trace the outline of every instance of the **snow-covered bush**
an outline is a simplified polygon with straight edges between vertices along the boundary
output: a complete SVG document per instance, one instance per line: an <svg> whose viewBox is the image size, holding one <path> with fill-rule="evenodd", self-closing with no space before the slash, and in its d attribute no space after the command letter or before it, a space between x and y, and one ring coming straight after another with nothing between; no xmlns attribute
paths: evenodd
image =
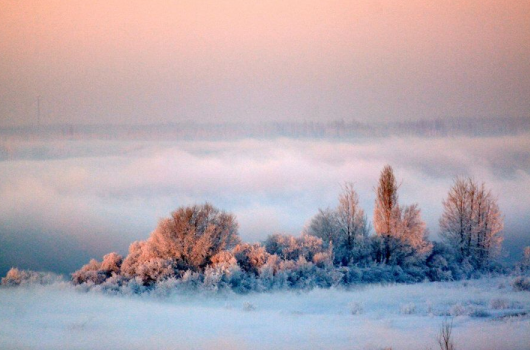
<svg viewBox="0 0 530 350"><path fill-rule="evenodd" d="M125 285L121 288L122 293L129 295L140 294L147 291L148 289L145 285L144 287L143 281L138 277L130 279L129 279Z"/></svg>
<svg viewBox="0 0 530 350"><path fill-rule="evenodd" d="M530 291L530 278L520 276L520 277L515 278L512 282L512 286L515 291Z"/></svg>
<svg viewBox="0 0 530 350"><path fill-rule="evenodd" d="M349 309L351 314L354 315L359 315L363 313L364 313L364 308L362 304L358 302L353 302L349 304Z"/></svg>
<svg viewBox="0 0 530 350"><path fill-rule="evenodd" d="M243 243L237 245L232 251L232 253L235 258L237 263L243 271L254 274L254 275L258 275L260 269L266 262L268 258L269 254L264 247L259 244L253 244Z"/></svg>
<svg viewBox="0 0 530 350"><path fill-rule="evenodd" d="M322 239L320 238L305 234L299 237L295 237L290 235L274 234L267 238L264 243L266 251L269 254L278 256L284 260L296 260L302 257L308 261L312 261L315 255L322 253L328 253L327 249L324 246Z"/></svg>
<svg viewBox="0 0 530 350"><path fill-rule="evenodd" d="M162 281L159 281L155 286L151 293L156 296L159 297L166 297L170 295L175 292L178 288L179 284L179 280L173 277Z"/></svg>
<svg viewBox="0 0 530 350"><path fill-rule="evenodd" d="M324 252L326 253L318 252L320 253L316 253L313 257L313 262L317 267L322 268L327 268L332 267L332 257L330 253L328 252Z"/></svg>
<svg viewBox="0 0 530 350"><path fill-rule="evenodd" d="M189 270L187 270L178 281L178 288L181 290L186 291L196 291L202 284L204 279L202 274L200 273Z"/></svg>
<svg viewBox="0 0 530 350"><path fill-rule="evenodd" d="M249 312L249 311L253 311L257 309L256 308L252 303L248 302L244 302L243 305L243 310Z"/></svg>
<svg viewBox="0 0 530 350"><path fill-rule="evenodd" d="M458 303L457 303L450 308L449 313L452 316L461 316L465 314L466 314L466 309L462 304Z"/></svg>
<svg viewBox="0 0 530 350"><path fill-rule="evenodd" d="M344 285L348 285L360 283L363 281L364 274L363 271L364 269L354 265L355 266L347 266L339 267L339 268L335 270L339 273L341 278L340 283Z"/></svg>
<svg viewBox="0 0 530 350"><path fill-rule="evenodd" d="M469 312L469 316L477 318L483 318L490 317L491 315L489 312L481 308L474 308Z"/></svg>
<svg viewBox="0 0 530 350"><path fill-rule="evenodd" d="M226 288L228 284L227 275L225 272L225 270L219 267L207 267L204 273L204 280L202 288L205 290L215 292Z"/></svg>
<svg viewBox="0 0 530 350"><path fill-rule="evenodd" d="M101 263L94 259L92 259L88 264L84 265L81 269L77 271L72 274L72 281L76 284L86 283L90 282L94 284L101 284L106 280L107 276L105 272L101 270Z"/></svg>
<svg viewBox="0 0 530 350"><path fill-rule="evenodd" d="M136 267L136 273L135 277L139 278L144 285L148 285L155 284L161 281L163 281L169 278L173 278L176 276L173 261L169 259L153 258L141 264Z"/></svg>
<svg viewBox="0 0 530 350"><path fill-rule="evenodd" d="M505 299L497 298L490 300L490 306L492 309L499 310L506 309L510 308L510 303Z"/></svg>
<svg viewBox="0 0 530 350"><path fill-rule="evenodd" d="M62 276L55 274L47 272L37 272L29 270L22 270L15 268L11 268L7 273L5 277L1 281L1 285L6 286L31 285L29 284L41 284L45 285L63 281Z"/></svg>
<svg viewBox="0 0 530 350"><path fill-rule="evenodd" d="M406 314L408 315L417 313L416 312L416 306L413 302L409 302L411 303L404 304L400 306L400 313L402 314Z"/></svg>
<svg viewBox="0 0 530 350"><path fill-rule="evenodd" d="M447 281L461 279L464 275L464 273L457 262L455 256L454 249L444 243L437 242L433 242L432 249L425 262L427 268L426 275L429 280L434 281Z"/></svg>
<svg viewBox="0 0 530 350"><path fill-rule="evenodd" d="M109 294L115 295L123 293L123 288L128 281L121 276L114 273L102 283L98 285L92 284L89 289L91 289Z"/></svg>
<svg viewBox="0 0 530 350"><path fill-rule="evenodd" d="M114 252L113 252L104 256L101 264L100 269L108 274L119 274L123 260L122 256Z"/></svg>

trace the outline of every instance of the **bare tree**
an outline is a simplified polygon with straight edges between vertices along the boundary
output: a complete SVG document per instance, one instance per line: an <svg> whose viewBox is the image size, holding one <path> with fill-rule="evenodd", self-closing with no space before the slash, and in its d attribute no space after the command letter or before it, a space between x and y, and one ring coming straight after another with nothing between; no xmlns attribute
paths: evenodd
<svg viewBox="0 0 530 350"><path fill-rule="evenodd" d="M454 321L448 322L446 319L442 324L437 340L440 348L440 350L456 350L456 347L452 338L453 322Z"/></svg>
<svg viewBox="0 0 530 350"><path fill-rule="evenodd" d="M503 218L497 203L490 190L487 190L484 183L478 184L473 178L456 178L447 198L443 201L444 211L440 220L441 237L456 249L460 261L467 258L478 268L484 267L498 253L503 240Z"/></svg>

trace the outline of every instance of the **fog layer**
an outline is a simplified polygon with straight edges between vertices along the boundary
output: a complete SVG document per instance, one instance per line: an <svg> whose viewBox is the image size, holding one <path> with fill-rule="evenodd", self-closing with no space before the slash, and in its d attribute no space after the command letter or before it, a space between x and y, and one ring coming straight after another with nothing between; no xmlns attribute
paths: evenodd
<svg viewBox="0 0 530 350"><path fill-rule="evenodd" d="M11 266L68 273L80 267L91 257L100 258L111 250L124 254L132 241L147 238L159 219L180 206L208 201L236 215L240 224L240 235L244 241L258 241L275 232L298 234L318 209L336 205L341 186L346 181L354 182L361 203L371 218L375 196L373 189L383 166L388 163L393 166L401 183L400 194L403 203L419 203L433 239L437 239L438 219L442 211L441 201L446 195L455 175L470 175L486 183L498 197L501 210L505 213L506 233L504 257L518 259L524 245L530 245L529 227L530 197L530 139L527 135L483 138L408 138L368 139L351 142L282 139L268 140L154 142L150 141L84 141L65 140L49 142L12 142L1 145L11 155L0 162L0 274L4 275Z"/></svg>

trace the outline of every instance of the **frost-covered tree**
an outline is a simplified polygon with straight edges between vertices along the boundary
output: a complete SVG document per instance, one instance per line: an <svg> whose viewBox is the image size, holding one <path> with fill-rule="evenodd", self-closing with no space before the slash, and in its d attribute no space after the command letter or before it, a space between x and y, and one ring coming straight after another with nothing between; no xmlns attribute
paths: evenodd
<svg viewBox="0 0 530 350"><path fill-rule="evenodd" d="M76 284L86 283L90 282L96 284L101 284L106 280L107 276L101 269L101 263L94 259L91 259L88 264L84 265L81 269L77 271L72 274L72 281Z"/></svg>
<svg viewBox="0 0 530 350"><path fill-rule="evenodd" d="M374 212L374 227L377 234L381 236L395 236L397 233L397 226L399 213L398 198L398 185L392 168L390 165L386 165L381 172L377 189L376 190L376 198Z"/></svg>
<svg viewBox="0 0 530 350"><path fill-rule="evenodd" d="M262 245L258 244L240 243L231 251L236 260L238 264L243 271L258 275L260 268L265 264L267 260L269 255L266 250Z"/></svg>
<svg viewBox="0 0 530 350"><path fill-rule="evenodd" d="M114 252L113 252L104 256L101 264L100 269L109 275L113 273L118 274L120 273L121 267L123 261L123 257L120 255Z"/></svg>
<svg viewBox="0 0 530 350"><path fill-rule="evenodd" d="M327 249L324 245L323 241L320 238L305 234L299 237L295 237L290 235L274 234L265 239L264 245L267 253L271 255L276 255L283 260L297 260L301 258L305 259L307 261L312 261L315 256L320 253L327 253Z"/></svg>
<svg viewBox="0 0 530 350"><path fill-rule="evenodd" d="M400 207L398 215L398 227L397 238L403 242L409 245L419 253L427 253L430 249L432 245L427 241L428 231L424 222L421 217L421 211L416 203L408 206Z"/></svg>
<svg viewBox="0 0 530 350"><path fill-rule="evenodd" d="M154 254L150 246L147 241L134 241L129 247L129 251L121 266L121 271L122 275L128 278L133 278L139 274L139 267L147 263L154 258Z"/></svg>
<svg viewBox="0 0 530 350"><path fill-rule="evenodd" d="M359 253L365 245L365 240L369 232L369 228L364 210L359 206L359 197L351 183L346 183L343 188L342 192L339 196L339 204L334 210L328 209L324 210L320 209L318 214L312 219L306 230L308 234L321 238L326 245L332 247L336 262L343 265L347 265L353 261L359 260Z"/></svg>
<svg viewBox="0 0 530 350"><path fill-rule="evenodd" d="M444 210L439 222L442 238L454 248L460 261L466 259L478 269L485 267L499 251L503 240L503 218L496 200L490 190L486 189L484 182L480 184L471 178L456 178L443 204Z"/></svg>
<svg viewBox="0 0 530 350"><path fill-rule="evenodd" d="M161 220L148 241L155 256L159 258L174 260L179 269L185 269L199 270L204 269L210 262L211 257L223 250L231 249L239 242L238 231L238 225L234 216L225 212L221 211L206 203L206 204L180 208L171 214L171 217Z"/></svg>
<svg viewBox="0 0 530 350"><path fill-rule="evenodd" d="M222 266L220 267L226 268L237 264L237 261L233 254L229 251L223 250L218 253L211 258L211 262L212 266Z"/></svg>
<svg viewBox="0 0 530 350"><path fill-rule="evenodd" d="M398 250L410 250L408 247L412 248L411 252L419 256L428 252L431 247L427 240L427 234L426 225L421 217L421 212L417 204L406 206L400 206L398 199L398 185L391 166L387 165L383 169L380 176L378 186L376 190L376 198L374 212L374 227L379 239L374 240L375 258L380 262L389 263L397 260L391 256Z"/></svg>
<svg viewBox="0 0 530 350"><path fill-rule="evenodd" d="M311 220L305 231L309 234L318 237L322 239L324 243L328 244L331 242L338 242L340 236L339 221L337 211L333 209L319 209L319 211Z"/></svg>
<svg viewBox="0 0 530 350"><path fill-rule="evenodd" d="M94 259L90 260L90 262L77 271L72 274L72 281L76 284L88 283L89 282L96 284L101 284L110 277L114 275L119 275L121 271L121 267L123 260L122 256L114 252L104 255L103 261L101 263Z"/></svg>
<svg viewBox="0 0 530 350"><path fill-rule="evenodd" d="M336 210L339 226L340 240L347 252L353 252L356 243L361 243L360 241L368 236L369 230L367 222L367 218L364 211L359 204L359 197L353 187L353 184L348 183L344 186L343 191L339 197L339 204ZM353 255L348 258L353 258Z"/></svg>
<svg viewBox="0 0 530 350"><path fill-rule="evenodd" d="M238 231L238 225L233 215L221 211L207 204L180 208L173 212L169 218L162 219L147 241L133 242L129 248L129 253L125 259L115 253L107 254L101 263L93 260L72 275L73 282L77 284L89 282L100 285L113 275L118 275L128 280L134 280L149 285L172 278L182 277L186 271L203 272L207 265L215 262L211 260L221 252L229 250L239 243Z"/></svg>

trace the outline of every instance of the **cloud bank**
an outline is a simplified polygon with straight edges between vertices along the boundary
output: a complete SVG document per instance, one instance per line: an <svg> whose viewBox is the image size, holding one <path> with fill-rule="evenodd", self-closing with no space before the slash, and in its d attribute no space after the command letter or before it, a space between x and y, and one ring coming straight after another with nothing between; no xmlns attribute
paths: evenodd
<svg viewBox="0 0 530 350"><path fill-rule="evenodd" d="M373 189L383 166L388 163L394 167L397 177L401 180L400 199L405 204L418 203L434 239L437 235L441 204L455 176L462 175L485 181L497 196L506 220L506 256L518 259L523 245L530 245L528 212L530 208L530 138L526 135L485 138L414 138L365 139L352 142L283 139L269 140L248 139L230 142L185 141L173 142L131 141L92 141L16 142L9 145L15 156L0 163L0 245L0 271L3 275L11 266L68 273L78 268L93 256L99 258L111 250L125 253L130 242L147 237L159 218L164 217L179 206L208 201L221 208L235 213L240 223L240 233L243 240L258 241L275 232L298 234L320 207L335 206L340 187L346 181L354 182L362 205L371 218L375 196Z"/></svg>

